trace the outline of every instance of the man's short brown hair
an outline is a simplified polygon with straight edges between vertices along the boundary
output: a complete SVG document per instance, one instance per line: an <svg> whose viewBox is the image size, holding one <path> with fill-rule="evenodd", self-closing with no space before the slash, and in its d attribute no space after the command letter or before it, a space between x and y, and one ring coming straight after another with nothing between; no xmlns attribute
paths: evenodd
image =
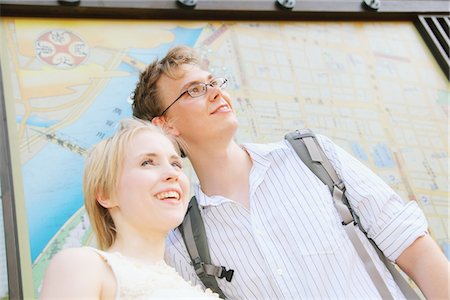
<svg viewBox="0 0 450 300"><path fill-rule="evenodd" d="M155 117L159 116L164 109L161 104L160 93L156 86L157 82L163 74L171 78L176 79L181 75L179 72L181 65L188 64L199 65L199 59L196 53L192 48L185 46L178 46L171 49L162 60L155 59L140 76L139 81L134 91L132 108L134 116L140 119L152 121L151 120Z"/></svg>

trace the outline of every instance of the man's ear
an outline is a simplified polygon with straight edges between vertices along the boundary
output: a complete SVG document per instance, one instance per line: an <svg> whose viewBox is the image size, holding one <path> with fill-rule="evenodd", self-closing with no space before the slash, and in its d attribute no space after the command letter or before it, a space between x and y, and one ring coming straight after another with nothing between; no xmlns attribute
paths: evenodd
<svg viewBox="0 0 450 300"><path fill-rule="evenodd" d="M175 136L179 136L180 134L178 130L167 120L166 120L164 116L157 116L159 117L154 117L152 120L152 124L159 127L163 128L168 134Z"/></svg>
<svg viewBox="0 0 450 300"><path fill-rule="evenodd" d="M116 201L109 199L111 198L103 197L104 196L99 194L96 198L97 201L102 207L107 208L112 208L117 206L117 205Z"/></svg>

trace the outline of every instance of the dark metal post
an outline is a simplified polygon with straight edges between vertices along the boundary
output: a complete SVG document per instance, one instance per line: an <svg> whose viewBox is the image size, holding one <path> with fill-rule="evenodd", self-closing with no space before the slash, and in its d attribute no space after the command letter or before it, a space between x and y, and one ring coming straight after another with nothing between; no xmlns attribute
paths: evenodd
<svg viewBox="0 0 450 300"><path fill-rule="evenodd" d="M0 72L0 177L2 197L3 215L5 235L6 257L7 265L8 287L10 299L23 299L23 293L20 264L20 258L18 237L16 217L16 213L13 183L12 168L7 125L6 105L3 86L3 80L1 72ZM1 61L0 63L0 71L1 71Z"/></svg>

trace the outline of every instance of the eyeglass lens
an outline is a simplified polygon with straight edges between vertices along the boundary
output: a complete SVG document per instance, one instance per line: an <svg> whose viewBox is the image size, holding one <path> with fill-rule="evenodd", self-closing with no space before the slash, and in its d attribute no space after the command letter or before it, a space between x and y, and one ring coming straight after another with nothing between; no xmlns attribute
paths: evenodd
<svg viewBox="0 0 450 300"><path fill-rule="evenodd" d="M203 83L199 83L195 84L187 89L187 91L191 97L198 97L203 95L206 94L207 90L207 86L216 87L220 87L218 88L222 89L226 87L227 79L225 78L217 78L207 84Z"/></svg>

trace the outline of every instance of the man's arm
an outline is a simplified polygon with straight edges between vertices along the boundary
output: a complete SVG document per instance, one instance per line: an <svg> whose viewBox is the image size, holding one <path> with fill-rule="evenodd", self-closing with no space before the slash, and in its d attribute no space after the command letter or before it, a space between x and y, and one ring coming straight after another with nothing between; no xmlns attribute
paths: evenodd
<svg viewBox="0 0 450 300"><path fill-rule="evenodd" d="M358 216L369 237L374 240L377 245L390 261L396 261L400 268L412 278L428 299L450 299L448 288L449 284L449 263L437 245L429 235L422 236L428 226L424 215L415 201L404 202L384 181L343 149L337 146L327 138L318 135L318 139L322 144L323 149L341 178L345 183L347 191L347 197Z"/></svg>
<svg viewBox="0 0 450 300"><path fill-rule="evenodd" d="M449 262L433 239L429 235L425 235L418 238L407 248L400 255L396 261L397 265L417 284L427 299L450 299L449 290L450 266Z"/></svg>

